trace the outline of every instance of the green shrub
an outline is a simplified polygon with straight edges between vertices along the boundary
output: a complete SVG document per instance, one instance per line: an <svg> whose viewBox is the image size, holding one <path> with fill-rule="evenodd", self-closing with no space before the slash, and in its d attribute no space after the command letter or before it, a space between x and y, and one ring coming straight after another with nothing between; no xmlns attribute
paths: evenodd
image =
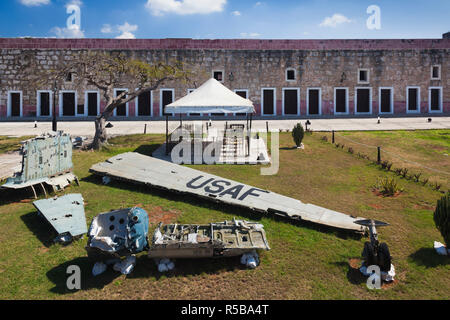
<svg viewBox="0 0 450 320"><path fill-rule="evenodd" d="M399 187L397 182L394 178L390 179L386 177L387 178L379 178L377 182L374 186L375 189L379 191L382 195L387 196L394 196L397 192L401 192L404 190L400 188Z"/></svg>
<svg viewBox="0 0 450 320"><path fill-rule="evenodd" d="M300 147L303 139L304 137L305 132L301 124L302 123L297 123L297 125L293 128L292 132L292 136L297 147Z"/></svg>
<svg viewBox="0 0 450 320"><path fill-rule="evenodd" d="M440 232L444 239L445 243L448 249L450 246L450 192L447 192L447 194L437 201L437 205L433 216L435 224L437 228Z"/></svg>

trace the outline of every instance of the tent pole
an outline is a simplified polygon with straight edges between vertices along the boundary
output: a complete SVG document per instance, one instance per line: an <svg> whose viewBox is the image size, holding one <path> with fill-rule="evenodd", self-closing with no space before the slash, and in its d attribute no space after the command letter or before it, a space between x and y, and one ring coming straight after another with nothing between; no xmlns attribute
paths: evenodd
<svg viewBox="0 0 450 320"><path fill-rule="evenodd" d="M166 154L167 156L169 152L168 141L168 115L166 115Z"/></svg>
<svg viewBox="0 0 450 320"><path fill-rule="evenodd" d="M250 157L250 150L251 138L252 122L252 112L250 115L250 126L248 142L248 154Z"/></svg>

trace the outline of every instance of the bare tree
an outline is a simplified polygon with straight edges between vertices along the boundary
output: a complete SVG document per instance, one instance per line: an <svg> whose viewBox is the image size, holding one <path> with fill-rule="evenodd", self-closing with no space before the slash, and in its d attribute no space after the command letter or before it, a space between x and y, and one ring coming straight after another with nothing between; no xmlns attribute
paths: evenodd
<svg viewBox="0 0 450 320"><path fill-rule="evenodd" d="M107 134L105 128L106 122L118 106L125 104L142 94L156 89L166 82L178 80L185 82L189 81L190 72L185 69L182 61L174 61L169 63L159 62L150 64L138 59L130 58L123 54L95 51L79 52L69 61L61 60L50 69L37 71L36 63L27 63L27 71L23 70L24 73L31 72L34 78L33 82L41 83L47 81L57 81L60 86L70 72L74 75L74 80L76 87L94 86L100 91L106 103L104 110L95 120L95 135L91 147L97 150L107 143ZM115 96L114 89L125 84L130 88L136 88Z"/></svg>

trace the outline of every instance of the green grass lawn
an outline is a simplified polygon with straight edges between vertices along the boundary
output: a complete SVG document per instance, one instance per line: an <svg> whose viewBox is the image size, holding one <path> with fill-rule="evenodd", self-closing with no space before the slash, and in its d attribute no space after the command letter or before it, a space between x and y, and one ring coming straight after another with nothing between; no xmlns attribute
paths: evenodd
<svg viewBox="0 0 450 320"><path fill-rule="evenodd" d="M37 216L31 201L20 201L30 197L30 193L2 193L0 201L0 299L450 299L449 258L436 255L432 241L444 241L434 225L432 214L436 201L442 194L428 186L397 177L394 173L383 170L371 162L321 140L322 133L307 135L304 140L305 150L294 149L290 133L281 133L280 138L280 168L278 174L271 176L260 176L260 166L235 165L191 166L197 169L273 191L311 203L345 213L389 222L391 226L379 229L380 240L388 243L396 270L398 282L375 291L367 289L364 278L349 265L350 259L359 259L366 238L361 238L345 232L310 224L295 224L275 218L255 215L244 210L211 203L184 196L178 196L126 183L113 182L106 186L101 184L101 179L87 172L92 165L122 152L135 151L148 155L164 141L163 135L136 135L113 138L111 147L101 152L74 151L73 160L81 185L68 188L64 193L82 193L85 200L86 217L89 225L94 216L101 212L138 205L146 209L153 227L157 222L202 223L237 218L260 220L265 226L271 251L260 253L261 266L254 270L249 270L239 264L239 258L222 259L178 260L174 271L162 275L157 272L155 263L143 253L138 256L138 263L133 273L127 277L111 270L95 278L91 274L92 263L88 261L85 250L86 238L78 240L67 246L52 244L53 233ZM442 164L435 154L435 146L443 146L448 149L448 129L434 132L429 131L374 133L354 133L374 145L381 139L391 148L400 148L396 135L402 137L401 149L407 154L419 152L429 156L429 165L443 169L449 162ZM398 196L382 198L373 192L372 187L379 177L394 177L405 191ZM73 292L66 289L66 268L74 263L82 269L82 290ZM423 140L431 146L417 150L417 141Z"/></svg>

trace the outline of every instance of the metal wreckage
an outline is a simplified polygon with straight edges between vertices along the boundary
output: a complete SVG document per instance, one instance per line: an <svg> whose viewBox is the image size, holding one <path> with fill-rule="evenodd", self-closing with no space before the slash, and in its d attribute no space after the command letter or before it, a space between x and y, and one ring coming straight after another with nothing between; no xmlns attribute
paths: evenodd
<svg viewBox="0 0 450 320"><path fill-rule="evenodd" d="M136 207L111 211L97 215L92 221L87 232L84 211L84 200L80 194L70 194L63 197L39 200L33 203L39 213L53 226L59 236L54 240L65 244L88 232L88 241L86 248L89 259L95 262L92 272L95 276L105 271L108 265L112 265L114 270L128 275L133 269L136 263L135 255L144 251L148 251L148 257L154 259L160 273L175 268L172 259L191 258L207 258L241 256L241 263L250 268L255 268L259 263L257 250L271 250L262 224L248 221L236 220L205 224L179 224L159 225L154 232L151 241L148 240L149 224L148 214L144 209ZM368 266L375 264L380 266L384 280L393 280L394 271L388 247L385 243L379 244L375 226L386 226L386 223L348 215L311 204L306 204L298 200L265 190L190 168L136 153L124 153L92 166L90 172L103 177L105 183L114 179L161 189L171 192L193 196L203 199L244 208L261 214L281 216L294 221L307 221L358 233L369 232L371 241L365 244L363 254L365 261L360 271L365 273ZM50 134L26 141L22 149L23 159L21 172L8 180L2 187L15 189L31 187L36 195L33 185L40 184L46 195L43 182L57 188L63 188L78 178L72 172L72 146L69 135L60 133Z"/></svg>

